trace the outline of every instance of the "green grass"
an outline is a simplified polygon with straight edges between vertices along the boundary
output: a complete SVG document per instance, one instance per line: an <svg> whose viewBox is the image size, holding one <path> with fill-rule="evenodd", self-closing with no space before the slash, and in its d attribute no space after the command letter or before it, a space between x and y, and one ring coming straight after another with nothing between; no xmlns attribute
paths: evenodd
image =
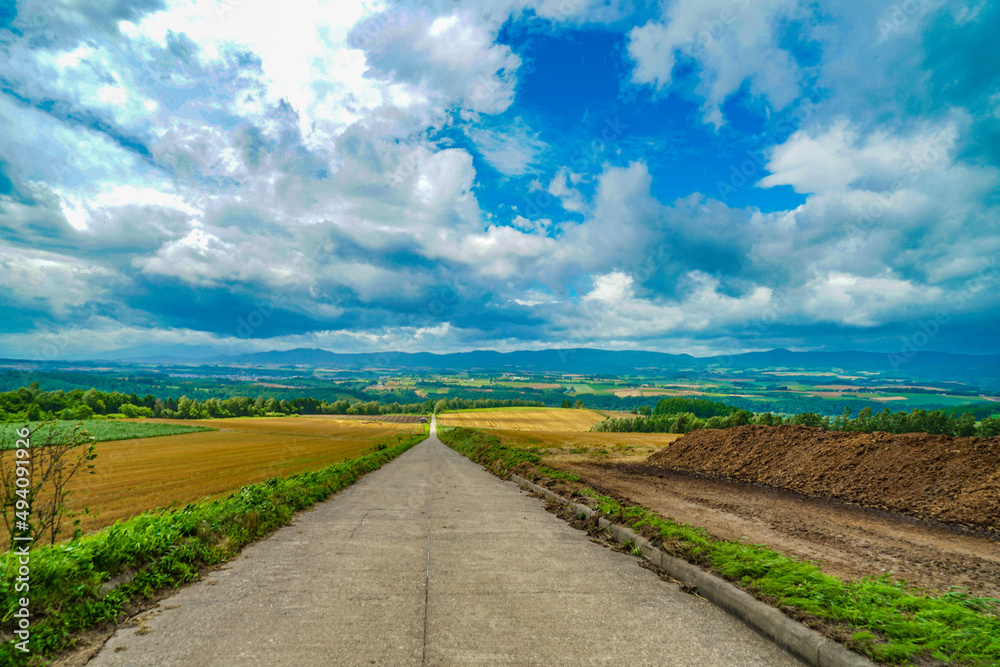
<svg viewBox="0 0 1000 667"><path fill-rule="evenodd" d="M451 427L446 430L439 428L438 435L442 442L471 459L505 476L515 471L524 464L535 465L541 461L542 451L536 448L513 448L502 445L496 437L481 431L460 427Z"/></svg>
<svg viewBox="0 0 1000 667"><path fill-rule="evenodd" d="M80 422L70 421L51 422L56 433L68 433L78 424L87 431L97 442L153 437L216 430L202 426L123 421L117 420L84 420ZM24 427L25 422L8 422L0 424L0 442L10 446L16 437L16 429ZM40 437L48 437L49 427L43 425ZM29 423L32 429L42 425L42 422Z"/></svg>
<svg viewBox="0 0 1000 667"><path fill-rule="evenodd" d="M702 528L677 523L636 505L625 505L589 489L581 490L596 501L597 508L610 518L640 530L645 528L659 537L666 552L709 568L794 617L817 621L845 632L851 648L885 664L925 663L928 659L956 665L1000 665L1000 600L974 597L959 588L940 596L930 596L886 575L848 583L822 572L814 563L801 561L760 545L717 539ZM536 451L505 447L496 436L459 427L448 433L443 442L504 477L515 471L525 474L541 460ZM539 472L552 476L550 470L542 467Z"/></svg>
<svg viewBox="0 0 1000 667"><path fill-rule="evenodd" d="M579 482L581 478L578 474L566 471L557 470L543 466L539 470L540 473L553 479L575 482Z"/></svg>
<svg viewBox="0 0 1000 667"><path fill-rule="evenodd" d="M180 509L142 514L68 543L34 549L30 552L30 609L31 615L30 656L17 651L11 642L0 643L0 665L40 665L61 651L71 647L78 633L105 622L119 622L127 606L197 578L200 568L221 563L236 554L243 546L288 523L294 513L324 499L399 455L426 437L422 434L410 434L403 443L373 447L369 454L317 470L246 486L223 499L190 504ZM3 555L6 573L0 585L3 601L4 630L24 593L15 592L17 557L9 553ZM102 594L101 585L115 576L128 571L138 571L134 579Z"/></svg>
<svg viewBox="0 0 1000 667"><path fill-rule="evenodd" d="M629 384L625 382L618 382L616 383L591 383L588 385L594 393L602 393L611 392L628 388Z"/></svg>

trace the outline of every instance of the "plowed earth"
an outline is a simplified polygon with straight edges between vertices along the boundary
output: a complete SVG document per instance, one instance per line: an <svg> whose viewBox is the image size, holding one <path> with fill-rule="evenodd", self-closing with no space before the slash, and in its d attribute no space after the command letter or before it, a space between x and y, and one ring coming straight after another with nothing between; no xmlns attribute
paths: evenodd
<svg viewBox="0 0 1000 667"><path fill-rule="evenodd" d="M889 573L938 595L953 586L965 587L975 595L1000 597L1000 535L997 520L998 439L950 438L946 436L830 433L802 427L752 427L715 431L695 431L654 454L644 463L569 462L558 466L581 474L584 482L605 493L629 499L676 521L704 527L717 537L763 545L806 560L817 561L825 572L850 580Z"/></svg>
<svg viewBox="0 0 1000 667"><path fill-rule="evenodd" d="M944 435L833 432L799 426L744 426L725 430L708 429L692 432L648 459L649 465L716 475L810 495L834 498L938 521L1000 532L1000 438L954 438Z"/></svg>

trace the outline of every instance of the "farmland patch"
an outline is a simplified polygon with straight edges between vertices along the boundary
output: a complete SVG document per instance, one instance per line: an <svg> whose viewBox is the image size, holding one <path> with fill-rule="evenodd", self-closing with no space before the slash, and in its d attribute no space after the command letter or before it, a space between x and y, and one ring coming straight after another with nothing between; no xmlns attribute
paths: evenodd
<svg viewBox="0 0 1000 667"><path fill-rule="evenodd" d="M76 477L71 484L70 508L77 511L90 507L90 514L80 515L82 531L89 532L142 512L175 504L182 505L200 498L222 495L247 484L316 469L360 455L380 442L394 442L410 433L423 432L423 425L398 423L366 423L362 421L320 417L203 420L199 422L219 430L181 435L98 443L95 474Z"/></svg>
<svg viewBox="0 0 1000 667"><path fill-rule="evenodd" d="M208 431L212 428L203 424L181 423L172 423L126 420L84 420L79 422L73 421L64 421L50 422L51 426L40 423L30 423L33 430L40 426L47 432L49 428L54 429L54 433L68 433L78 426L86 430L97 442L155 437ZM0 442L9 443L14 442L16 429L23 427L25 422L0 423Z"/></svg>
<svg viewBox="0 0 1000 667"><path fill-rule="evenodd" d="M446 426L460 426L472 428L482 428L525 431L578 432L588 431L594 424L605 419L600 413L589 410L565 409L519 409L515 410L447 413L439 415L439 422Z"/></svg>

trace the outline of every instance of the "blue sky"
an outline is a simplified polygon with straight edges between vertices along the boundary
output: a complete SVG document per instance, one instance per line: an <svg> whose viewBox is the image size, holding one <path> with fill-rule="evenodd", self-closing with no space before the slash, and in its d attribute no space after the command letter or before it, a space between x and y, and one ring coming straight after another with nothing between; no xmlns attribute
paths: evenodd
<svg viewBox="0 0 1000 667"><path fill-rule="evenodd" d="M313 346L337 351L515 349L578 346L716 354L775 348L1000 353L1000 42L1000 5L983 1L912 0L905 2L499 0L442 2L304 2L279 12L264 0L7 0L0 5L0 331L0 356L40 359L92 357L120 350L238 352Z"/></svg>

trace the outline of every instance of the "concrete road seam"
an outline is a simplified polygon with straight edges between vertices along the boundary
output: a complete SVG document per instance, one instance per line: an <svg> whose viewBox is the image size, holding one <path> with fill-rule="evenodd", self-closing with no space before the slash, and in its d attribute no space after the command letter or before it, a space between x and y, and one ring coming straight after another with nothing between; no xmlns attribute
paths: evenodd
<svg viewBox="0 0 1000 667"><path fill-rule="evenodd" d="M779 610L757 599L723 579L704 571L692 564L664 553L655 547L646 539L626 527L601 517L598 521L600 527L609 531L621 545L631 542L641 552L641 556L687 586L697 589L699 595L741 620L756 631L808 664L817 667L873 667L875 663L838 643L830 640L803 624L787 616ZM568 507L575 513L593 518L595 511L591 508L568 499L517 475L511 475L511 480L522 487Z"/></svg>

